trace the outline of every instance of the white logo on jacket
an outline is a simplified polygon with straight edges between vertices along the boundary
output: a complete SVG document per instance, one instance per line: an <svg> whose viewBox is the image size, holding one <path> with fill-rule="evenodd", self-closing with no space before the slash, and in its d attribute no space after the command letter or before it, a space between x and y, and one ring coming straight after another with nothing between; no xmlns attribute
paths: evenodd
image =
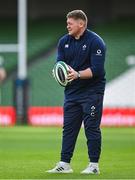
<svg viewBox="0 0 135 180"><path fill-rule="evenodd" d="M85 43L82 47L82 50L86 50L86 46L87 47Z"/></svg>
<svg viewBox="0 0 135 180"><path fill-rule="evenodd" d="M65 44L65 48L68 48L69 46L69 44Z"/></svg>
<svg viewBox="0 0 135 180"><path fill-rule="evenodd" d="M96 55L102 56L102 52L99 48L96 52Z"/></svg>

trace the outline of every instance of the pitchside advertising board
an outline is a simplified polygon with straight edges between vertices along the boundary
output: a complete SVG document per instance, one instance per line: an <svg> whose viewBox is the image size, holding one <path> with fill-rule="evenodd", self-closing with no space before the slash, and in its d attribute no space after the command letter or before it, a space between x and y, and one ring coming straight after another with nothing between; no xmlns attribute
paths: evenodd
<svg viewBox="0 0 135 180"><path fill-rule="evenodd" d="M63 120L63 108L61 107L29 107L28 110L27 118L27 122L29 125L36 126L62 126ZM135 128L135 108L104 108L103 113L102 119L101 126L105 126L108 127L113 126L117 127L124 126L130 127L134 126ZM13 107L0 107L0 126L12 126L16 124L17 123L16 112L15 108Z"/></svg>
<svg viewBox="0 0 135 180"><path fill-rule="evenodd" d="M8 106L6 107L0 107L0 126L11 126L15 125L16 121L16 112L14 107Z"/></svg>

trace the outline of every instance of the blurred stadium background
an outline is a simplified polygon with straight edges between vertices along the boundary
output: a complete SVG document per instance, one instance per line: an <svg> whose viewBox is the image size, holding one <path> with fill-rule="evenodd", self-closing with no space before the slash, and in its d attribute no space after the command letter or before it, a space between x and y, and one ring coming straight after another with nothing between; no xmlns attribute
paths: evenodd
<svg viewBox="0 0 135 180"><path fill-rule="evenodd" d="M7 75L6 79L0 84L1 97L0 104L0 179L78 179L135 179L135 158L134 154L135 150L135 60L135 0L82 0L66 1L58 0L54 1L50 0L27 0L27 46L23 47L27 50L26 62L27 60L27 75L18 82L18 53L14 52L7 52L9 49L1 50L6 44L18 44L18 19L19 14L18 9L19 2L24 2L25 0L0 0L0 62L5 61L2 66L6 69ZM104 108L102 122L103 144L103 150L100 161L101 173L99 176L83 176L79 173L86 165L88 160L84 133L82 127L78 138L76 152L73 158L72 166L75 171L73 175L48 175L45 171L53 167L59 159L61 140L62 128L56 127L62 125L63 88L58 85L52 77L51 73L56 57L56 49L58 40L62 35L66 33L66 13L74 9L83 9L87 14L89 19L88 28L96 32L103 37L107 45L106 68L107 83L104 102ZM16 45L12 51L16 51ZM23 66L21 70L23 73Z"/></svg>
<svg viewBox="0 0 135 180"><path fill-rule="evenodd" d="M0 59L4 59L4 67L7 72L7 78L1 85L1 105L0 112L1 114L0 125L7 125L15 122L22 123L40 124L44 125L51 124L61 124L62 120L61 116L62 112L61 108L63 101L63 88L59 87L51 76L51 71L55 60L57 43L59 38L66 32L66 26L65 17L67 12L73 9L83 9L87 14L89 19L88 28L100 34L106 42L107 46L106 68L107 74L107 85L104 103L104 108L103 125L112 125L117 126L122 125L135 126L135 78L134 80L135 71L134 67L135 63L135 34L134 36L135 28L135 10L134 12L135 4L134 0L126 1L107 0L97 1L88 0L70 1L65 1L63 6L63 0L54 1L30 0L27 3L27 59L27 65L28 75L26 78L29 82L29 87L25 89L23 96L17 95L18 91L16 85L18 66L18 56L16 52L3 52L0 49ZM18 1L16 0L4 0L0 0L0 45L11 44L18 43Z"/></svg>

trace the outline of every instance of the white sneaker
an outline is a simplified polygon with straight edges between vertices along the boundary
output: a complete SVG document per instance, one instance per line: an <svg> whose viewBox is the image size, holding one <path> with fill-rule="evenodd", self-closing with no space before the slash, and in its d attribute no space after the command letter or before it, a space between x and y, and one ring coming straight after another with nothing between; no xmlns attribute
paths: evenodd
<svg viewBox="0 0 135 180"><path fill-rule="evenodd" d="M99 168L98 165L93 165L90 163L86 169L81 172L81 174L100 174Z"/></svg>
<svg viewBox="0 0 135 180"><path fill-rule="evenodd" d="M45 172L52 173L73 173L73 171L69 163L67 163L60 161L60 162L56 164L56 167L50 170L49 170Z"/></svg>

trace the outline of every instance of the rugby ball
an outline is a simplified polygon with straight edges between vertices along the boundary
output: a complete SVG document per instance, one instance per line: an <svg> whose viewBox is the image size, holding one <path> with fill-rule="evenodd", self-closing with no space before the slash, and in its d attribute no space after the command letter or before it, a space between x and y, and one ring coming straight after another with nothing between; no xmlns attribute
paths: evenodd
<svg viewBox="0 0 135 180"><path fill-rule="evenodd" d="M66 63L62 61L58 61L54 66L53 71L53 75L55 79L57 82L58 83L62 86L64 87L68 85L69 81L67 80L68 72L70 68Z"/></svg>

